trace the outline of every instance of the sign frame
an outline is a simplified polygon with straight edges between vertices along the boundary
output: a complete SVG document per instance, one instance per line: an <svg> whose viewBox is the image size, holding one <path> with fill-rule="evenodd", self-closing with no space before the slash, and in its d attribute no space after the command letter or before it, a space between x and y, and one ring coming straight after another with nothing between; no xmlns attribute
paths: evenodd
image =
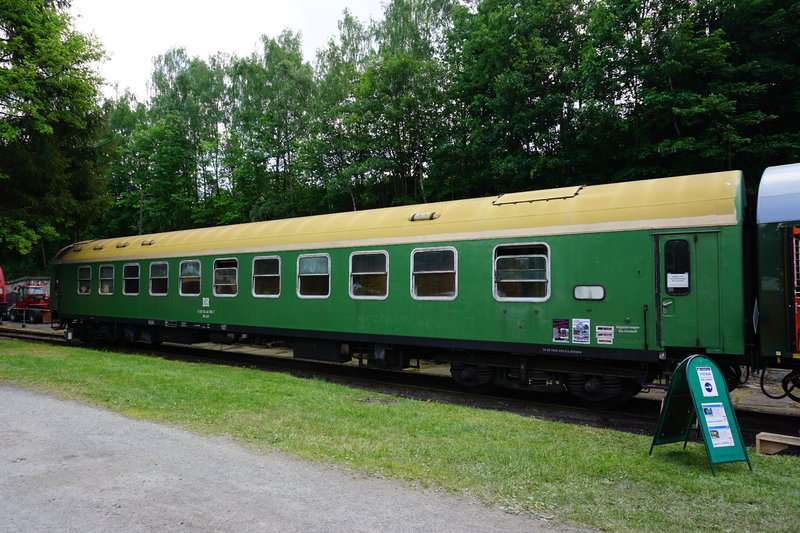
<svg viewBox="0 0 800 533"><path fill-rule="evenodd" d="M697 421L698 427L708 458L712 474L716 475L713 465L723 463L745 461L752 472L752 467L743 442L740 428L733 409L724 376L712 359L702 355L692 355L681 361L673 374L667 394L665 398L649 453L652 457L654 446L683 441L685 449L693 424Z"/></svg>

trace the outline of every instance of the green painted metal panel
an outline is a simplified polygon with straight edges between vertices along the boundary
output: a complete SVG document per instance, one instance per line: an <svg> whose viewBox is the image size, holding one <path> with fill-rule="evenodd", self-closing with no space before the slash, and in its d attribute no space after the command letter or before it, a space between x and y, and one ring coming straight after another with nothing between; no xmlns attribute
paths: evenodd
<svg viewBox="0 0 800 533"><path fill-rule="evenodd" d="M178 287L179 258L169 258L169 295L152 297L148 292L147 274L151 260L140 260L142 277L139 296L122 295L122 262L115 264L115 292L112 296L98 294L98 263L92 265L92 294L77 295L77 268L75 264L56 265L60 276L59 303L61 313L199 323L484 341L547 344L557 348L573 346L660 350L656 335L657 308L653 232L635 231L503 240L496 239L438 243L424 246L402 245L271 253L266 246L263 252L238 255L238 293L231 298L213 295L213 257L199 257L203 274L199 296L179 296ZM709 348L731 354L743 353L741 290L733 291L732 286L742 287L740 226L723 227L708 240L718 239L719 256L696 266L698 272L708 277L723 262L738 266L719 279L718 297L701 298L719 305L719 319L704 325L703 339L713 338ZM550 266L550 298L540 302L498 301L493 295L494 246L512 243L538 243L548 245ZM418 247L451 246L457 250L458 292L453 301L420 301L411 297L411 252ZM349 256L355 250L386 250L389 256L388 295L384 300L351 299L349 288ZM330 297L306 300L297 296L297 256L310 253L330 254ZM257 298L252 295L253 257L273 255L281 257L281 292L278 298ZM602 300L579 300L574 297L575 285L601 286L604 294ZM588 335L577 335L571 330L565 339L554 336L554 325L566 320L569 325L583 327ZM701 321L708 310L701 306L687 312L686 323ZM725 242L735 244L726 250Z"/></svg>

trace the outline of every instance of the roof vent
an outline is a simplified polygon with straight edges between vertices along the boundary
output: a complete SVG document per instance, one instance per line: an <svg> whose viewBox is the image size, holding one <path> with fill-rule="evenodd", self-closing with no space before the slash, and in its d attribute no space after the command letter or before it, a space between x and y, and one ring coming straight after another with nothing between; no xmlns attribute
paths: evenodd
<svg viewBox="0 0 800 533"><path fill-rule="evenodd" d="M146 240L141 243L142 246L149 246L155 244L156 241L154 240L150 240L148 241Z"/></svg>
<svg viewBox="0 0 800 533"><path fill-rule="evenodd" d="M409 218L409 221L420 221L433 220L438 218L442 215L437 212L426 212L422 213L417 213L413 215Z"/></svg>
<svg viewBox="0 0 800 533"><path fill-rule="evenodd" d="M94 250L100 250L104 249L106 245L104 244L98 244L93 247Z"/></svg>
<svg viewBox="0 0 800 533"><path fill-rule="evenodd" d="M124 241L126 242L121 242L117 243L116 248L123 248L129 246L129 241Z"/></svg>

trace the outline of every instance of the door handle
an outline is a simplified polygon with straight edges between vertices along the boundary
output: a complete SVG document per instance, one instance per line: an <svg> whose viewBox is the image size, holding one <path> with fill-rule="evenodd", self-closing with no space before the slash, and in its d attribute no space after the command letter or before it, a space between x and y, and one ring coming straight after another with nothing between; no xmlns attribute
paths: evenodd
<svg viewBox="0 0 800 533"><path fill-rule="evenodd" d="M674 302L670 300L663 300L661 304L662 310L662 314L666 314L669 306L673 305Z"/></svg>

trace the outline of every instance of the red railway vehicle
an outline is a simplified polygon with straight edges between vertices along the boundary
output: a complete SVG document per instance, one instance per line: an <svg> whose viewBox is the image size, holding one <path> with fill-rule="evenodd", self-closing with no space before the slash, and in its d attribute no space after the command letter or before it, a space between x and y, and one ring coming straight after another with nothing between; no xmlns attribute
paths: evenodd
<svg viewBox="0 0 800 533"><path fill-rule="evenodd" d="M28 285L20 288L17 299L8 310L12 320L29 322L34 323L42 323L46 314L50 312L50 303L46 288L41 285Z"/></svg>

